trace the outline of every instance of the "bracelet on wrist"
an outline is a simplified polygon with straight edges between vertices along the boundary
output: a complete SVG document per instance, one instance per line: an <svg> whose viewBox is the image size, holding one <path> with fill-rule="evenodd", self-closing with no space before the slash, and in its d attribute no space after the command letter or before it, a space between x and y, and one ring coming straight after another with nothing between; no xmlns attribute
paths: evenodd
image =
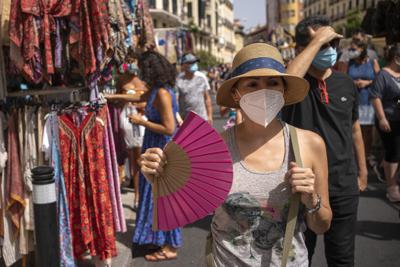
<svg viewBox="0 0 400 267"><path fill-rule="evenodd" d="M307 213L312 214L317 212L321 207L321 198L320 194L317 193L317 200L316 205L312 208L307 208L306 206L306 209Z"/></svg>

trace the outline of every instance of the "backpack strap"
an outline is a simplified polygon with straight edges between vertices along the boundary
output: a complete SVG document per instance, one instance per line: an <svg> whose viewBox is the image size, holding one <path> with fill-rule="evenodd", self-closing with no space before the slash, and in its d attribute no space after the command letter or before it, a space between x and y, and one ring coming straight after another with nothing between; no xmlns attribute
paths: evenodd
<svg viewBox="0 0 400 267"><path fill-rule="evenodd" d="M287 262L290 249L292 248L292 242L296 225L299 208L300 200L300 195L301 194L297 193L290 196L290 204L287 221L285 233L283 243L283 249L282 254L281 267L286 267ZM300 153L299 148L297 133L295 127L289 125L290 137L296 163L299 167L303 167L303 165Z"/></svg>

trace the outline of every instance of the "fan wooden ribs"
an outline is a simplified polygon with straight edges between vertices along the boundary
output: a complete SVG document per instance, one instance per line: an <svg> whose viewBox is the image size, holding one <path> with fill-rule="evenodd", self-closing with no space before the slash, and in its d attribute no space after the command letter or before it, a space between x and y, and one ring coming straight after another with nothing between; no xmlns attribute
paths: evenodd
<svg viewBox="0 0 400 267"><path fill-rule="evenodd" d="M191 223L204 217L211 213L222 204L229 192L232 184L233 173L231 156L225 143L218 133L205 121L192 111L187 117L179 130L173 138L173 140L167 144L164 150L167 160L162 177L157 177L153 184L153 194L154 198L153 215L153 230L171 230L185 225Z"/></svg>

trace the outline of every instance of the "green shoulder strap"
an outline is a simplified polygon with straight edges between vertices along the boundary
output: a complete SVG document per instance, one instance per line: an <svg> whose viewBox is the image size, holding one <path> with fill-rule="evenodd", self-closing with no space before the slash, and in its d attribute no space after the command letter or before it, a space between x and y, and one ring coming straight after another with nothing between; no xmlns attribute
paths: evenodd
<svg viewBox="0 0 400 267"><path fill-rule="evenodd" d="M292 241L296 225L298 212L299 211L300 195L298 192L290 197L290 206L288 214L288 221L287 219L286 229L283 242L283 249L282 256L281 267L286 267L287 262L290 249L292 248ZM296 163L299 167L303 167L302 160L300 154L298 141L297 134L295 127L289 125L290 136L292 147L294 154Z"/></svg>

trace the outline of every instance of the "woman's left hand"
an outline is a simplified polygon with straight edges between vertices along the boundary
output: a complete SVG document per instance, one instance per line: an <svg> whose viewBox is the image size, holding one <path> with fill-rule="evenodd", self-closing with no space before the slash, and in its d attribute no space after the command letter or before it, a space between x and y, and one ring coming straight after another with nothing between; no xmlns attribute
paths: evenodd
<svg viewBox="0 0 400 267"><path fill-rule="evenodd" d="M145 120L143 120L141 115L137 114L132 114L134 115L129 115L128 117L130 122L134 124L141 125L141 123Z"/></svg>
<svg viewBox="0 0 400 267"><path fill-rule="evenodd" d="M312 169L308 168L299 168L295 162L291 162L290 165L289 170L286 174L286 178L291 186L292 193L301 193L301 201L307 208L311 209L315 207L316 203L316 197L314 183L315 185L315 175Z"/></svg>

